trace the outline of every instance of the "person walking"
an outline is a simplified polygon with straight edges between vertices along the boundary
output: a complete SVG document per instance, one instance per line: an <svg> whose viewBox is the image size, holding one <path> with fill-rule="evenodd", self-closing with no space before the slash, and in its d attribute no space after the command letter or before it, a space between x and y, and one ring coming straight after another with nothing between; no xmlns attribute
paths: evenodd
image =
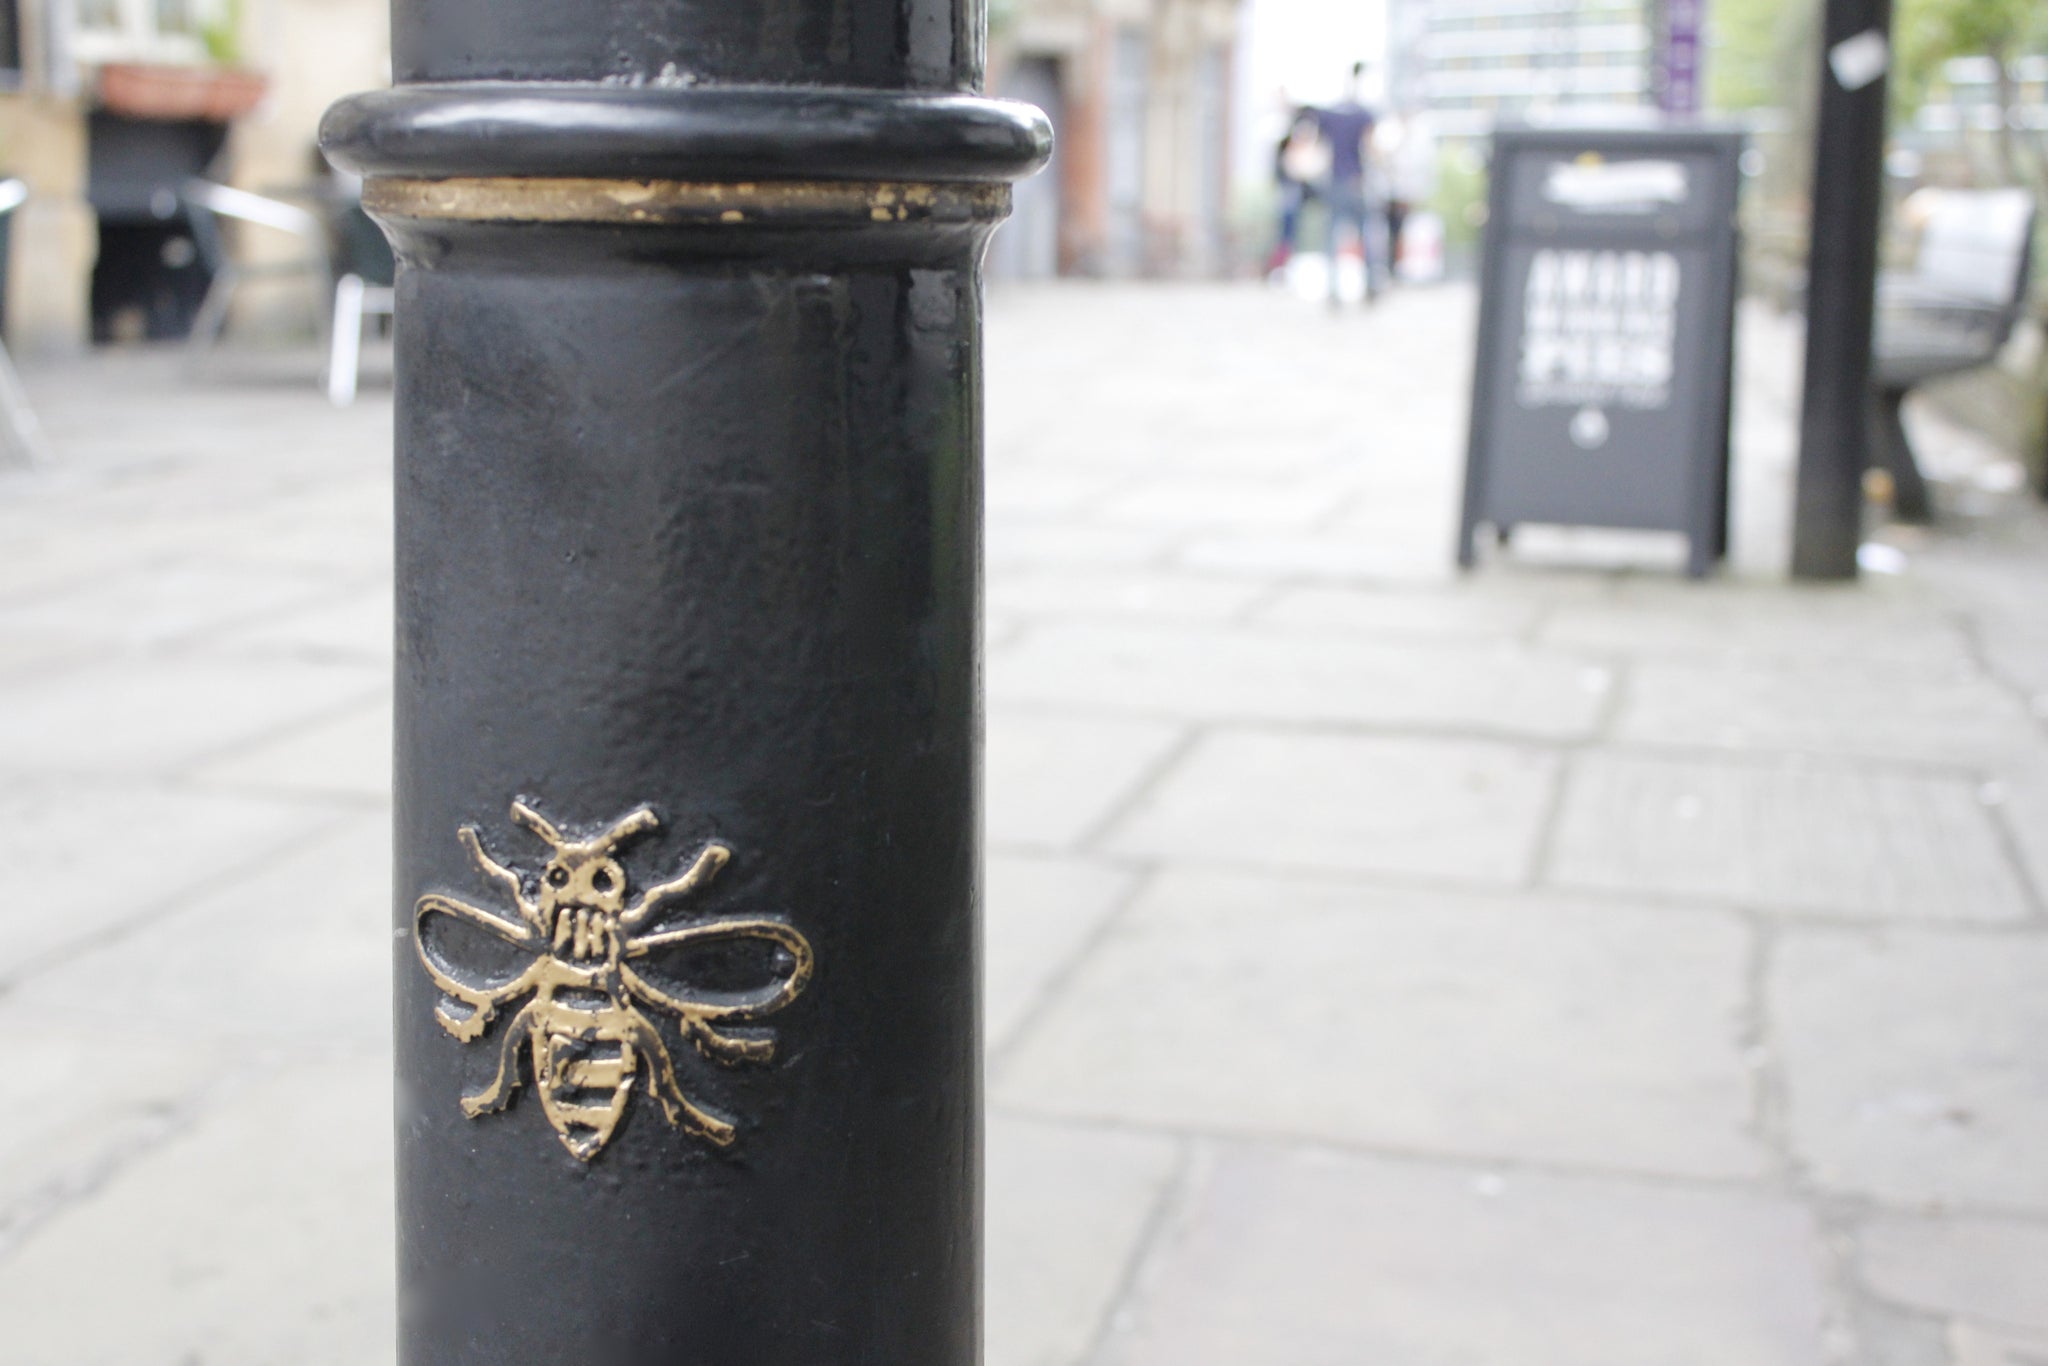
<svg viewBox="0 0 2048 1366"><path fill-rule="evenodd" d="M1329 302L1333 308L1341 305L1338 264L1343 230L1348 225L1355 234L1364 263L1367 303L1377 297L1378 287L1367 180L1371 139L1376 117L1361 100L1365 62L1353 64L1341 101L1317 112L1316 119L1323 140L1330 145L1330 171L1325 196L1328 213L1327 255L1329 270Z"/></svg>
<svg viewBox="0 0 2048 1366"><path fill-rule="evenodd" d="M1284 270L1294 252L1302 211L1317 197L1330 172L1329 144L1322 139L1314 110L1297 108L1275 152L1274 175L1279 197L1278 239L1267 264L1267 275L1273 276Z"/></svg>

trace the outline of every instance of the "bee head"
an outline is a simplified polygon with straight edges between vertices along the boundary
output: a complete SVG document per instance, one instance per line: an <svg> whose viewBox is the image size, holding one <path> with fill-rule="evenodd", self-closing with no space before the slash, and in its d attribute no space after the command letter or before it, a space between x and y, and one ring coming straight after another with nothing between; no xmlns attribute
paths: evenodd
<svg viewBox="0 0 2048 1366"><path fill-rule="evenodd" d="M514 800L511 809L512 818L541 837L554 851L541 873L540 906L550 916L562 908L596 911L617 917L625 907L626 875L615 854L621 846L661 827L653 809L644 806L623 817L594 839L571 839L524 800Z"/></svg>
<svg viewBox="0 0 2048 1366"><path fill-rule="evenodd" d="M561 849L546 865L541 874L541 903L547 909L564 906L584 907L617 915L625 906L626 878L622 866L604 850L587 845L570 844Z"/></svg>

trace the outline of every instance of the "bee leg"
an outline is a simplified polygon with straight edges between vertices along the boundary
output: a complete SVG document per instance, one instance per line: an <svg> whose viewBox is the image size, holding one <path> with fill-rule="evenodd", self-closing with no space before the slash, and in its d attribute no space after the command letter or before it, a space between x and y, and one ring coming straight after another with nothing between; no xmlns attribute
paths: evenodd
<svg viewBox="0 0 2048 1366"><path fill-rule="evenodd" d="M520 1083L518 1050L529 1043L530 1027L534 1006L531 1002L514 1016L505 1029L501 1042L497 1073L492 1082L481 1091L465 1094L460 1101L465 1114L471 1118L502 1110L507 1106Z"/></svg>
<svg viewBox="0 0 2048 1366"><path fill-rule="evenodd" d="M672 1060L666 1045L653 1025L636 1011L628 1011L632 1021L628 1026L632 1043L642 1052L648 1063L648 1086L661 1104L671 1125L690 1131L721 1147L731 1144L736 1136L734 1127L696 1107L684 1095L675 1076Z"/></svg>
<svg viewBox="0 0 2048 1366"><path fill-rule="evenodd" d="M458 830L458 838L482 874L506 888L527 926L545 934L545 927L541 924L537 908L526 894L523 881L519 875L493 858L482 846L476 826L464 826Z"/></svg>
<svg viewBox="0 0 2048 1366"><path fill-rule="evenodd" d="M722 1034L699 1018L685 1016L682 1021L685 1033L703 1054L720 1063L730 1065L746 1062L765 1062L772 1059L775 1046L771 1039L741 1039Z"/></svg>
<svg viewBox="0 0 2048 1366"><path fill-rule="evenodd" d="M468 1015L460 1015L450 1008L450 1002L444 999L436 1004L433 1016L445 1031L462 1042L470 1042L481 1036L495 1016L495 1011L489 1004L479 1005L472 1004Z"/></svg>

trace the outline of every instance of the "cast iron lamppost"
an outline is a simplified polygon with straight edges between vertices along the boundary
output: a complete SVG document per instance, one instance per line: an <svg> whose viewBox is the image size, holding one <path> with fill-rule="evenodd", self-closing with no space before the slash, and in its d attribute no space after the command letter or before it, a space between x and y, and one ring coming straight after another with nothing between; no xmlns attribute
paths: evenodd
<svg viewBox="0 0 2048 1366"><path fill-rule="evenodd" d="M979 1354L979 257L1017 179L1046 159L1050 130L1035 109L981 98L982 9L970 0L394 0L394 89L343 102L322 134L398 247L396 937L401 1359L407 1363L971 1366Z"/></svg>
<svg viewBox="0 0 2048 1366"><path fill-rule="evenodd" d="M1824 579L1855 577L1862 521L1863 477L1870 458L1870 368L1882 185L1891 0L1825 0L1806 309L1808 324L1794 516L1792 571L1798 577Z"/></svg>

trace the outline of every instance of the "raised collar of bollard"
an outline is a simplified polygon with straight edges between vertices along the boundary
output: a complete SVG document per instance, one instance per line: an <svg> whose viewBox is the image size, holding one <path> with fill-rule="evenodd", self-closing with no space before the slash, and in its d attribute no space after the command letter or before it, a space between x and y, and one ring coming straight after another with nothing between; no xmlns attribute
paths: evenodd
<svg viewBox="0 0 2048 1366"><path fill-rule="evenodd" d="M645 86L462 82L402 86L349 99L333 107L322 126L322 145L336 163L365 177L364 205L380 218L425 221L797 228L894 224L987 224L1008 211L1009 183L1036 171L1050 156L1051 130L1043 115L1029 105L952 92L753 86Z"/></svg>

